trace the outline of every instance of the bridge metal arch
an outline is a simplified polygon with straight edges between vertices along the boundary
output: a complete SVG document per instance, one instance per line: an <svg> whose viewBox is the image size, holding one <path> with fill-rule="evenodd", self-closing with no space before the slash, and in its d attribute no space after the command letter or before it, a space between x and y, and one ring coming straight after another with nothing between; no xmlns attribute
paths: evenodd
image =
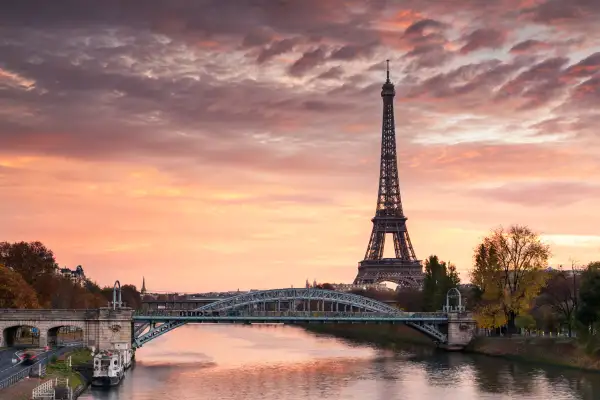
<svg viewBox="0 0 600 400"><path fill-rule="evenodd" d="M113 309L114 309L122 307L122 292L121 285L119 280L116 280L113 287ZM117 294L118 296L118 304L117 301Z"/></svg>
<svg viewBox="0 0 600 400"><path fill-rule="evenodd" d="M267 302L281 301L310 300L328 301L334 303L342 304L360 308L374 312L384 313L407 316L411 315L412 313L405 312L379 301L359 295L322 289L310 288L289 288L285 289L275 289L251 292L235 296L204 305L193 311L225 311L234 309L240 307Z"/></svg>
<svg viewBox="0 0 600 400"><path fill-rule="evenodd" d="M211 303L191 311L203 312L220 311L226 311L258 303L280 301L309 300L326 301L354 306L368 311L387 314L391 316L406 317L417 316L418 313L406 312L376 300L355 294L312 288L287 288L285 289L275 289L245 293ZM142 323L134 325L134 340L133 347L137 348L150 341L170 331L186 324L188 321L176 320L168 320L157 325L153 323ZM419 330L434 339L442 342L446 340L446 336L437 330L432 324L416 321L405 323Z"/></svg>

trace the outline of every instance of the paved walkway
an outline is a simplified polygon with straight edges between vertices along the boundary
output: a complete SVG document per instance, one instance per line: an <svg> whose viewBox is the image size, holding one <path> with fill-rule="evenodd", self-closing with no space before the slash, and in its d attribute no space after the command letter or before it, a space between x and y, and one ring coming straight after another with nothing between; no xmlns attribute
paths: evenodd
<svg viewBox="0 0 600 400"><path fill-rule="evenodd" d="M31 397L32 390L39 385L48 379L41 380L37 378L26 378L13 385L4 389L0 390L0 400L29 400Z"/></svg>

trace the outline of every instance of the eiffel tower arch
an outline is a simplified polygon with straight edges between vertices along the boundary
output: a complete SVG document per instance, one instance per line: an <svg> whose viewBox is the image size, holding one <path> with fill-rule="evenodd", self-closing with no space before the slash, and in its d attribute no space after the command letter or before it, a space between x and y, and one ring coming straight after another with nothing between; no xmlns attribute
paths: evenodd
<svg viewBox="0 0 600 400"><path fill-rule="evenodd" d="M382 87L383 111L380 171L377 205L375 215L372 220L373 226L368 246L363 260L359 262L357 275L353 284L372 284L386 281L395 283L402 287L410 287L421 288L423 280L423 271L421 261L417 259L409 235L406 223L407 219L403 211L399 186L396 146L394 113L393 104L395 93L395 88L390 79L388 59L387 78ZM392 233L395 253L395 258L383 258L385 240L388 233Z"/></svg>

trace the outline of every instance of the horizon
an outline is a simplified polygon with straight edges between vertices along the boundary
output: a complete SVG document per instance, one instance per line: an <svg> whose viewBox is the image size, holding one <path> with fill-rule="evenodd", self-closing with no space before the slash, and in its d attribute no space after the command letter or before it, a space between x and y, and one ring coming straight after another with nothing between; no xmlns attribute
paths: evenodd
<svg viewBox="0 0 600 400"><path fill-rule="evenodd" d="M418 259L425 261L431 254L456 265L463 283L468 281L475 247L493 228L518 224L530 226L553 248L549 266L583 264L600 259L598 199L600 192L600 136L596 127L600 110L600 1L490 0L474 5L459 1L303 1L282 3L238 2L235 7L213 0L195 3L132 1L125 6L114 0L87 4L28 0L3 6L0 21L0 180L2 241L40 241L54 252L59 268L81 265L88 277L105 287L117 280L140 288L144 276L148 291L201 292L296 287L314 279L321 283L352 283L368 244L377 199L382 113L381 87L386 77L386 59L390 59L390 77L396 88L394 107L401 198L411 240ZM393 243L387 238L384 257L393 255Z"/></svg>

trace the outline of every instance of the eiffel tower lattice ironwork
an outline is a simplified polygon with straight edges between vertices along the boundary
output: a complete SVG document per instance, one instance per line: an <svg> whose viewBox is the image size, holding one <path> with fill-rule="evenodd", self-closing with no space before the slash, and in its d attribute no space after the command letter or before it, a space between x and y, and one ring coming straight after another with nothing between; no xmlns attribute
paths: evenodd
<svg viewBox="0 0 600 400"><path fill-rule="evenodd" d="M395 88L389 78L389 60L387 60L387 78L382 87L383 109L382 135L380 173L377 206L375 216L372 220L373 227L364 260L359 262L357 275L353 284L372 284L386 281L396 283L401 287L421 287L423 280L423 274L421 261L417 259L411 243L406 224L407 219L403 213L399 185L396 148L394 113L393 103L395 94ZM395 258L383 258L385 239L388 232L393 235Z"/></svg>

